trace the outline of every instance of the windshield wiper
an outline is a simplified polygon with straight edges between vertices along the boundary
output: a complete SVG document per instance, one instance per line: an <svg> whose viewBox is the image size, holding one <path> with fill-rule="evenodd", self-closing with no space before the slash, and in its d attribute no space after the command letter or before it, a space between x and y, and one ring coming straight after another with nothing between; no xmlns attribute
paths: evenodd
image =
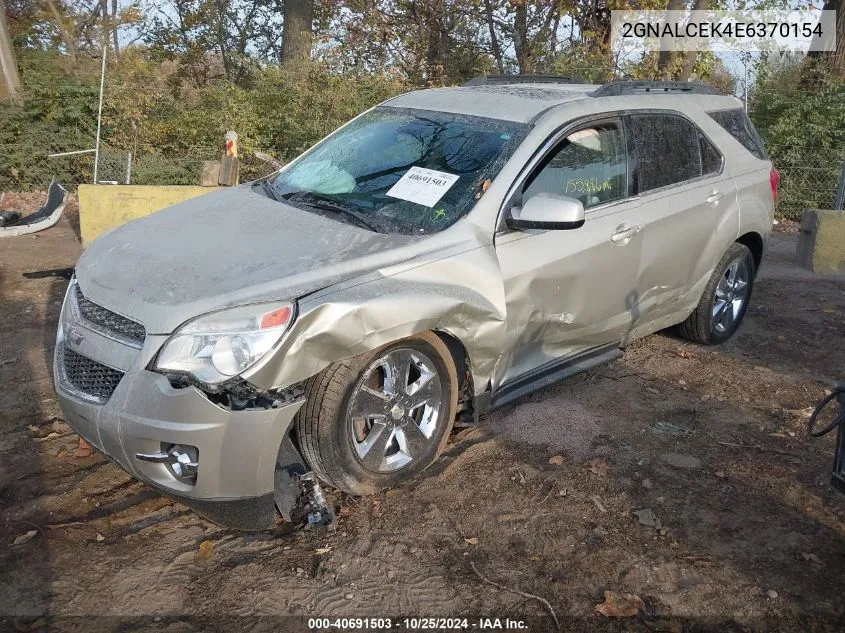
<svg viewBox="0 0 845 633"><path fill-rule="evenodd" d="M255 181L261 185L263 190L268 197L280 203L282 200L278 195L273 187L266 178L262 178L257 181Z"/></svg>
<svg viewBox="0 0 845 633"><path fill-rule="evenodd" d="M360 226L374 232L380 233L384 232L371 223L364 215L356 211L349 205L306 191L301 191L281 196L287 200L298 202L317 209L326 211L337 212L351 218Z"/></svg>

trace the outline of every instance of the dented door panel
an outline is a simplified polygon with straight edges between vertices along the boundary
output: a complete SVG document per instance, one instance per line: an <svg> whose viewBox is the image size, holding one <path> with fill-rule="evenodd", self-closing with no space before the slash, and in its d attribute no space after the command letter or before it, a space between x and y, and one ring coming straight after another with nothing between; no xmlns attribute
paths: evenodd
<svg viewBox="0 0 845 633"><path fill-rule="evenodd" d="M497 365L493 381L494 388L550 361L567 357L588 348L623 340L636 317L636 284L642 245L642 232L636 232L624 243L613 243L612 238L624 226L635 228L641 224L639 203L631 200L587 213L585 225L575 230L510 232L497 239L497 253L503 275L507 317L507 353Z"/></svg>

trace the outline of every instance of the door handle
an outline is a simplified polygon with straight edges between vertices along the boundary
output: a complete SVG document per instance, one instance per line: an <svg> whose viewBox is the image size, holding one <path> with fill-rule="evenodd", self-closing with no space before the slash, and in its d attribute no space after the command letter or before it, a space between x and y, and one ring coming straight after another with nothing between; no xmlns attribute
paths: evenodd
<svg viewBox="0 0 845 633"><path fill-rule="evenodd" d="M611 237L611 243L619 245L625 245L637 234L642 230L640 226L629 227L624 224L616 228L615 232Z"/></svg>
<svg viewBox="0 0 845 633"><path fill-rule="evenodd" d="M713 206L717 206L724 196L725 194L720 191L713 190L707 197L706 200L707 204Z"/></svg>

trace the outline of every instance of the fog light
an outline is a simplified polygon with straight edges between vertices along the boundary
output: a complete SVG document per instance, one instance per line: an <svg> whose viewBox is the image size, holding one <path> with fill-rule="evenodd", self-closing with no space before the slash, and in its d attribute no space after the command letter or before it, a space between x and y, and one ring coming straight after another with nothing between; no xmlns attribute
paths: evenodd
<svg viewBox="0 0 845 633"><path fill-rule="evenodd" d="M148 462L165 464L172 475L182 482L194 485L196 481L198 469L198 449L192 445L170 444L163 443L161 452L148 454L142 453L136 453L136 459Z"/></svg>

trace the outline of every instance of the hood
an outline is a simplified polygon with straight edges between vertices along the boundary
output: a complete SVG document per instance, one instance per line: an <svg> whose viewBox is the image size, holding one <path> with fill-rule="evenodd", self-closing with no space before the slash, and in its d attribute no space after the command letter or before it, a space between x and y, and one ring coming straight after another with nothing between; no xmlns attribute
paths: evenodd
<svg viewBox="0 0 845 633"><path fill-rule="evenodd" d="M425 251L426 236L389 235L377 233L277 202L244 185L198 197L129 223L97 239L84 253L75 268L81 291L95 303L142 323L150 334L168 334L189 319L217 309L254 302L293 299L372 270L401 262Z"/></svg>

